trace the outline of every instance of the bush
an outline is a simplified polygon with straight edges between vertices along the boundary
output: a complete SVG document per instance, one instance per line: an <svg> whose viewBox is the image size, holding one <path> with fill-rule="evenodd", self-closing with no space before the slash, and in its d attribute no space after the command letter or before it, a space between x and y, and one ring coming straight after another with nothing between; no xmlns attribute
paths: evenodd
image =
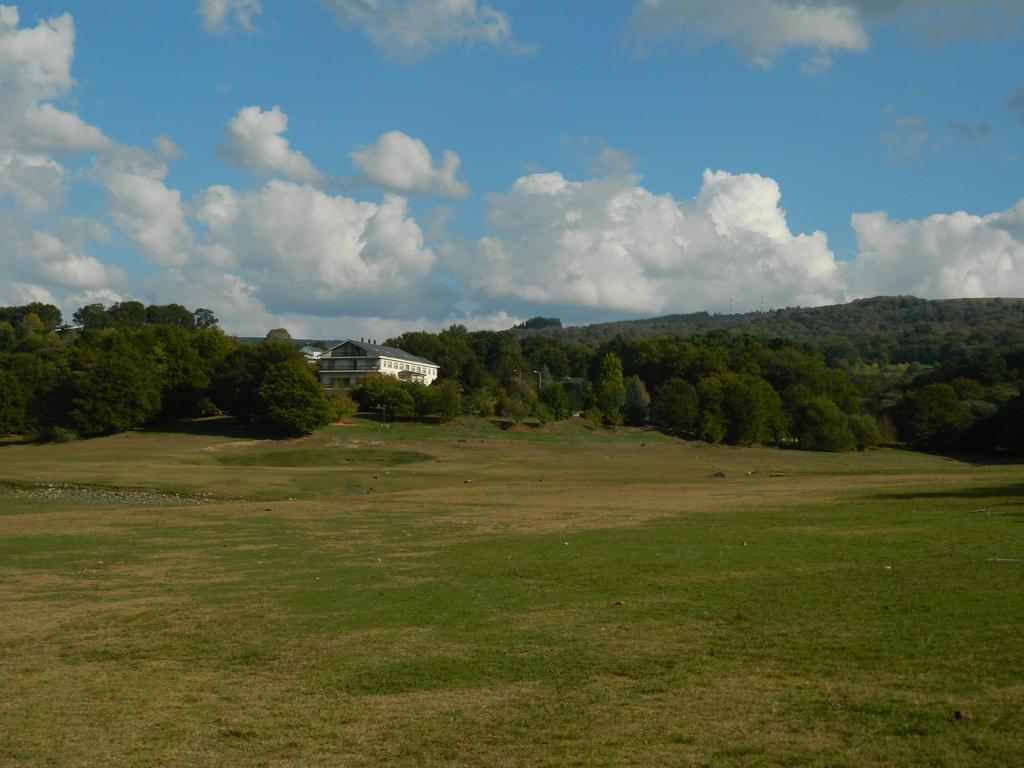
<svg viewBox="0 0 1024 768"><path fill-rule="evenodd" d="M356 412L358 407L348 391L343 389L336 389L328 394L328 409L331 420L336 421L346 416L352 415Z"/></svg>
<svg viewBox="0 0 1024 768"><path fill-rule="evenodd" d="M40 442L63 443L67 443L77 439L78 435L73 430L67 429L57 426L49 426L40 431L37 438Z"/></svg>

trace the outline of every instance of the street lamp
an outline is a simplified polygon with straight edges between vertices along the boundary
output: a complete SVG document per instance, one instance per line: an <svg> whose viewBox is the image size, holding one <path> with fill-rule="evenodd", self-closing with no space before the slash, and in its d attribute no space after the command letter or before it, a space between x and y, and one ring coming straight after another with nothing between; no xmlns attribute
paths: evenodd
<svg viewBox="0 0 1024 768"><path fill-rule="evenodd" d="M534 370L533 373L537 374L538 380L538 393L542 388L542 370Z"/></svg>
<svg viewBox="0 0 1024 768"><path fill-rule="evenodd" d="M517 385L522 383L521 382L521 373L519 369L514 369L513 372L516 376L517 381Z"/></svg>

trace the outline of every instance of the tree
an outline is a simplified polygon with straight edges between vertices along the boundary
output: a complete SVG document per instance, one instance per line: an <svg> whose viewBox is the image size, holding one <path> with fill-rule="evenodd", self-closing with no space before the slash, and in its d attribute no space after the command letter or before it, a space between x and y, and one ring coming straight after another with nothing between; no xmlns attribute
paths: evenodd
<svg viewBox="0 0 1024 768"><path fill-rule="evenodd" d="M211 309L203 308L197 308L193 313L193 322L195 329L200 330L215 328L218 326L219 321Z"/></svg>
<svg viewBox="0 0 1024 768"><path fill-rule="evenodd" d="M365 377L353 392L353 397L364 411L381 410L385 418L409 418L416 415L416 404L412 396L395 377L376 374Z"/></svg>
<svg viewBox="0 0 1024 768"><path fill-rule="evenodd" d="M178 326L187 330L193 330L197 328L193 314L180 304L173 303L166 305L151 305L146 308L146 323L153 325L171 325Z"/></svg>
<svg viewBox="0 0 1024 768"><path fill-rule="evenodd" d="M106 311L113 326L121 328L140 328L147 323L147 308L139 301L126 301L113 304Z"/></svg>
<svg viewBox="0 0 1024 768"><path fill-rule="evenodd" d="M452 380L446 380L435 384L430 388L436 391L434 399L437 414L442 422L449 422L461 416L463 411L462 396L458 384Z"/></svg>
<svg viewBox="0 0 1024 768"><path fill-rule="evenodd" d="M650 407L651 399L643 382L639 377L634 375L627 380L625 393L623 411L626 423L635 426L641 426L647 423Z"/></svg>
<svg viewBox="0 0 1024 768"><path fill-rule="evenodd" d="M702 438L710 441L743 444L775 441L781 436L785 421L780 397L768 383L759 377L749 374L726 373L701 381L699 388L701 414L700 427Z"/></svg>
<svg viewBox="0 0 1024 768"><path fill-rule="evenodd" d="M950 384L930 384L920 389L911 391L904 395L898 407L897 423L901 439L917 447L948 448L957 445L971 424L972 418L968 409L957 397L956 392Z"/></svg>
<svg viewBox="0 0 1024 768"><path fill-rule="evenodd" d="M291 341L292 337L288 330L284 328L275 328L268 331L265 337L266 339L281 342L286 342Z"/></svg>
<svg viewBox="0 0 1024 768"><path fill-rule="evenodd" d="M78 435L86 436L113 433L141 426L157 414L161 405L160 371L148 357L119 330L110 329L74 350L70 361L71 373L68 417Z"/></svg>
<svg viewBox="0 0 1024 768"><path fill-rule="evenodd" d="M852 414L847 417L850 430L853 434L856 449L860 451L878 446L881 441L881 437L877 422L875 418L866 414Z"/></svg>
<svg viewBox="0 0 1024 768"><path fill-rule="evenodd" d="M273 363L265 370L258 391L263 413L258 414L258 423L279 434L294 435L309 434L328 423L330 415L326 396L316 378L304 361L291 359Z"/></svg>
<svg viewBox="0 0 1024 768"><path fill-rule="evenodd" d="M101 303L94 303L82 307L73 314L73 322L77 325L87 330L94 329L99 329L108 327L112 324L112 320L105 310Z"/></svg>
<svg viewBox="0 0 1024 768"><path fill-rule="evenodd" d="M623 380L623 370L620 358L613 353L608 353L602 359L598 372L595 388L595 394L596 406L601 416L603 422L609 425L617 425L622 423L622 409L625 399L625 386Z"/></svg>
<svg viewBox="0 0 1024 768"><path fill-rule="evenodd" d="M552 418L559 421L568 418L571 413L571 403L564 386L556 381L545 385L540 391L538 395L539 400L549 411Z"/></svg>
<svg viewBox="0 0 1024 768"><path fill-rule="evenodd" d="M840 451L851 450L857 445L847 417L832 400L823 396L818 396L803 404L799 411L798 417L794 425L794 433L802 449L821 451Z"/></svg>
<svg viewBox="0 0 1024 768"><path fill-rule="evenodd" d="M654 423L660 427L676 434L690 433L696 428L699 416L699 403L696 389L688 382L679 378L671 378L656 388L651 404L651 416Z"/></svg>
<svg viewBox="0 0 1024 768"><path fill-rule="evenodd" d="M342 389L335 389L327 395L330 418L335 421L349 415L356 413L358 406L351 396L348 390Z"/></svg>
<svg viewBox="0 0 1024 768"><path fill-rule="evenodd" d="M329 419L329 410L326 397L315 375L294 346L266 339L259 344L238 346L224 358L215 377L214 394L217 403L240 420L282 434L306 434L326 424Z"/></svg>
<svg viewBox="0 0 1024 768"><path fill-rule="evenodd" d="M495 397L485 388L481 388L474 391L471 396L470 403L471 412L475 413L479 416L484 417L490 417L494 415L495 411Z"/></svg>
<svg viewBox="0 0 1024 768"><path fill-rule="evenodd" d="M9 352L14 350L16 341L15 330L9 322L0 322L0 352Z"/></svg>

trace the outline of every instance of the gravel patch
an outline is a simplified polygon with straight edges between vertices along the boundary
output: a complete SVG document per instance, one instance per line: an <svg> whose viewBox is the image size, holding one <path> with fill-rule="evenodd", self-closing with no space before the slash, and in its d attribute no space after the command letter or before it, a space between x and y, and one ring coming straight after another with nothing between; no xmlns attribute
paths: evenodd
<svg viewBox="0 0 1024 768"><path fill-rule="evenodd" d="M75 504L150 506L178 506L207 504L222 500L213 494L206 492L163 492L147 489L111 486L85 485L59 482L41 483L16 483L0 481L0 500L5 498L25 501L56 502Z"/></svg>

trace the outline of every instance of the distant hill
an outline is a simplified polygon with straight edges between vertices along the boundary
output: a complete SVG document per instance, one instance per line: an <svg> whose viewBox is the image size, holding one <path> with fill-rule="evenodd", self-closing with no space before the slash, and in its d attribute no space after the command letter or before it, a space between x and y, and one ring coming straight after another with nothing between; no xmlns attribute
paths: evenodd
<svg viewBox="0 0 1024 768"><path fill-rule="evenodd" d="M514 332L525 334L537 333L555 338L589 344L598 344L618 336L637 339L704 334L718 330L799 341L821 346L829 358L861 359L868 362L911 362L934 363L953 358L959 353L978 346L992 346L1002 349L1024 348L1024 299L1009 298L926 300L910 296L864 298L847 304L808 308L799 307L731 315L709 314L705 312L669 315L656 318Z"/></svg>

